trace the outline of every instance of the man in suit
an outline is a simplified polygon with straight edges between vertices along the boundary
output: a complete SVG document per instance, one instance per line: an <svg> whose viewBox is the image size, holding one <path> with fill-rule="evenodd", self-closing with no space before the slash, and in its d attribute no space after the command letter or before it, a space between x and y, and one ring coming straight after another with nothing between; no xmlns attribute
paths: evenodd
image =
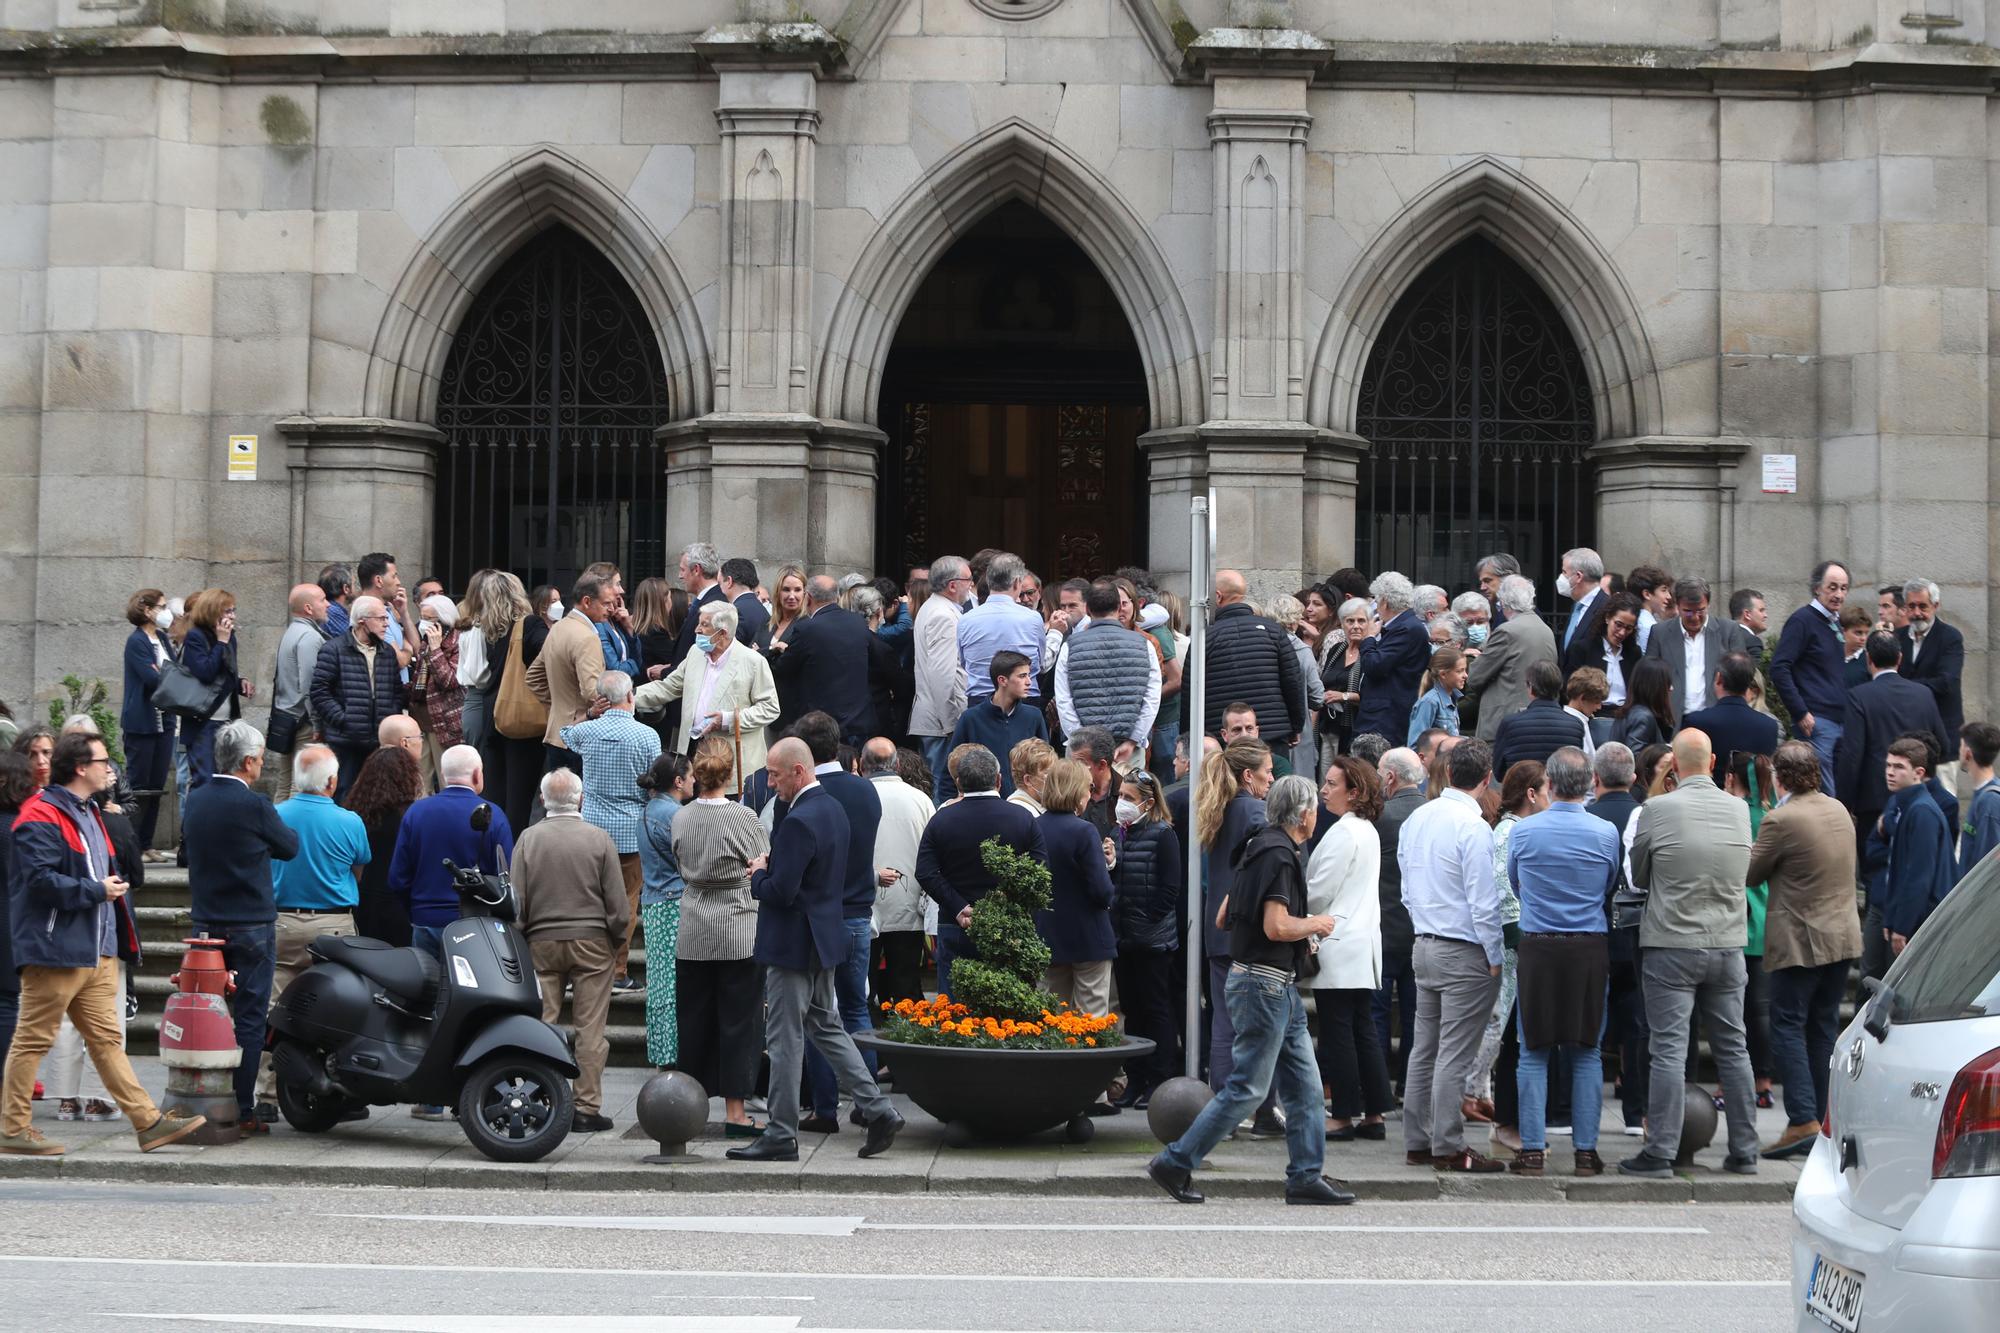
<svg viewBox="0 0 2000 1333"><path fill-rule="evenodd" d="M1731 633L1735 642L1731 650L1744 652L1756 662L1761 662L1764 655L1763 635L1768 628L1768 615L1765 596L1755 589L1743 588L1731 593L1728 605Z"/></svg>
<svg viewBox="0 0 2000 1333"><path fill-rule="evenodd" d="M1360 647L1361 696L1354 723L1354 734L1373 732L1389 736L1405 735L1432 650L1427 623L1413 606L1415 591L1407 577L1392 571L1378 576L1369 589L1376 602L1375 622ZM1308 693L1317 700L1321 692L1316 683Z"/></svg>
<svg viewBox="0 0 2000 1333"><path fill-rule="evenodd" d="M1527 706L1503 721L1491 746L1495 781L1498 785L1511 765L1526 760L1545 763L1556 750L1569 746L1583 749L1587 740L1587 722L1562 706L1565 683L1560 671L1552 662L1535 662L1528 668L1527 681L1531 699Z"/></svg>
<svg viewBox="0 0 2000 1333"><path fill-rule="evenodd" d="M1562 635L1561 646L1565 649L1588 620L1592 604L1602 595L1603 563L1600 555L1590 548L1576 548L1564 553L1556 587L1557 596L1574 599L1574 604Z"/></svg>
<svg viewBox="0 0 2000 1333"><path fill-rule="evenodd" d="M778 655L772 672L778 684L794 693L802 710L830 713L839 723L843 740L857 745L869 734L873 708L869 682L870 634L865 619L837 605L837 582L828 575L815 575L807 581L807 615L792 628L787 638L771 645Z"/></svg>
<svg viewBox="0 0 2000 1333"><path fill-rule="evenodd" d="M682 587L689 595L689 613L683 620L669 659L669 666L678 665L692 648L698 612L710 603L727 600L718 579L722 562L714 546L706 542L695 542L686 547L680 555L677 573Z"/></svg>
<svg viewBox="0 0 2000 1333"><path fill-rule="evenodd" d="M1872 678L1848 694L1845 731L1835 747L1835 792L1852 815L1863 840L1888 802L1884 765L1892 743L1907 733L1928 733L1941 747L1945 726L1933 694L1923 686L1902 678L1898 670L1902 652L1896 637L1880 630L1869 636L1865 650Z"/></svg>
<svg viewBox="0 0 2000 1333"><path fill-rule="evenodd" d="M1809 744L1793 740L1779 747L1772 763L1780 804L1764 815L1751 856L1747 882L1768 884L1764 965L1770 994L1769 1039L1774 1071L1782 1080L1788 1127L1761 1155L1779 1159L1807 1154L1827 1108L1829 1070L1850 968L1863 949L1855 900L1856 851L1847 814L1835 800L1820 791L1819 760Z"/></svg>
<svg viewBox="0 0 2000 1333"><path fill-rule="evenodd" d="M1530 699L1527 684L1528 667L1540 661L1555 667L1559 655L1554 633L1534 611L1535 591L1532 581L1516 574L1502 580L1499 590L1500 605L1508 611L1508 620L1490 633L1485 649L1472 665L1465 689L1467 701L1478 706L1476 736L1491 743L1504 719L1526 707Z"/></svg>
<svg viewBox="0 0 2000 1333"><path fill-rule="evenodd" d="M843 806L821 787L809 746L789 736L770 748L765 765L772 787L788 807L785 819L774 827L771 853L750 861L752 895L759 904L753 957L764 966L767 1045L770 1063L769 1122L760 1138L727 1154L734 1161L798 1161L799 1092L804 1046L809 1040L834 1069L839 1086L851 1094L868 1130L859 1157L874 1157L889 1147L905 1123L876 1083L841 1022L836 1005L835 971L845 962L851 943L842 919L842 898L848 870L850 830ZM872 856L872 830L866 842Z"/></svg>
<svg viewBox="0 0 2000 1333"><path fill-rule="evenodd" d="M1398 1090L1404 1083L1415 1024L1416 987L1413 966L1414 931L1408 909L1402 901L1402 871L1396 854L1402 824L1424 804L1423 784L1424 766L1414 750L1398 747L1384 753L1378 763L1385 799L1375 825L1381 848L1378 891L1381 911L1382 981L1373 998L1373 1015L1380 1047ZM1392 1005L1399 1015L1400 1044L1390 1057L1389 1021Z"/></svg>
<svg viewBox="0 0 2000 1333"><path fill-rule="evenodd" d="M1711 687L1716 700L1713 706L1686 714L1683 725L1701 731L1709 736L1714 754L1726 761L1732 752L1743 751L1769 756L1775 753L1779 739L1779 728L1775 719L1752 709L1746 695L1756 680L1756 667L1752 658L1741 652L1725 653L1717 667Z"/></svg>
<svg viewBox="0 0 2000 1333"><path fill-rule="evenodd" d="M973 904L996 884L984 863L980 846L991 837L1041 863L1046 863L1046 849L1034 816L1025 808L1002 799L998 791L999 773L997 757L983 747L971 747L959 757L957 778L960 800L939 809L926 828L918 849L917 876L922 890L940 905L936 957L940 993L950 994L951 965L956 958L978 956L966 934Z"/></svg>
<svg viewBox="0 0 2000 1333"><path fill-rule="evenodd" d="M1961 687L1965 656L1964 637L1957 628L1937 618L1941 599L1937 584L1927 579L1915 579L1903 584L1903 610L1908 623L1895 633L1903 655L1899 675L1931 691L1946 730L1941 738L1946 756L1956 756L1959 731L1964 722ZM1954 788L1956 772L1940 775L1948 788Z"/></svg>
<svg viewBox="0 0 2000 1333"><path fill-rule="evenodd" d="M710 601L696 618L695 649L663 678L640 687L633 700L639 714L654 713L682 700L672 752L690 755L699 740L713 733L740 749L740 770L733 774L726 794L739 795L747 776L762 771L767 750L766 729L779 717L780 703L770 665L737 634L741 626L736 607L725 601Z"/></svg>
<svg viewBox="0 0 2000 1333"><path fill-rule="evenodd" d="M1608 931L1607 943L1609 962L1606 1034L1619 1051L1622 1119L1628 1133L1642 1126L1647 1108L1650 1063L1649 1042L1640 977L1637 942L1637 926ZM1637 772L1631 748L1616 740L1598 746L1592 757L1594 795L1587 810L1614 826L1621 838L1639 804L1631 790Z"/></svg>
<svg viewBox="0 0 2000 1333"><path fill-rule="evenodd" d="M566 766L582 777L582 760L564 745L561 735L563 727L585 720L605 669L602 644L596 629L608 612L611 594L600 576L584 573L574 583L569 612L549 632L540 653L526 671L526 684L535 697L550 708L544 739L544 772Z"/></svg>
<svg viewBox="0 0 2000 1333"><path fill-rule="evenodd" d="M758 574L755 564L749 559L738 557L726 560L722 564L719 584L724 597L737 609L740 640L751 648L760 649L767 645L770 616L769 611L757 596Z"/></svg>
<svg viewBox="0 0 2000 1333"><path fill-rule="evenodd" d="M1680 580L1674 588L1678 617L1655 625L1643 655L1662 661L1673 674L1676 701L1683 716L1711 706L1715 701L1713 680L1717 665L1735 641L1724 621L1708 615L1711 596L1709 585L1699 577Z"/></svg>

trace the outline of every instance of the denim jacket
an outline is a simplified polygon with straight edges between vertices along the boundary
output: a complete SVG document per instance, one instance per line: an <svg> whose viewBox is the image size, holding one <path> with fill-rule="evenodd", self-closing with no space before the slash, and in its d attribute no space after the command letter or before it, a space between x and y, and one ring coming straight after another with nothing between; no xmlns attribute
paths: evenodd
<svg viewBox="0 0 2000 1333"><path fill-rule="evenodd" d="M1423 732L1434 727L1443 729L1453 736L1460 735L1460 720L1456 700L1462 696L1457 692L1447 692L1442 685L1435 685L1418 699L1412 709L1406 742L1407 746L1414 747Z"/></svg>
<svg viewBox="0 0 2000 1333"><path fill-rule="evenodd" d="M657 795L646 804L640 821L639 846L643 876L640 903L642 907L680 901L685 889L685 883L673 849L671 830L673 818L682 805L670 796Z"/></svg>

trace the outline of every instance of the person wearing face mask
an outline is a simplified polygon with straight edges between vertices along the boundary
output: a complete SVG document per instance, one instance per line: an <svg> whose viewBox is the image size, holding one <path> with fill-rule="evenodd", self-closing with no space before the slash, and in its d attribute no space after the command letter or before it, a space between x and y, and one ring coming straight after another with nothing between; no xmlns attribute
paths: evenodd
<svg viewBox="0 0 2000 1333"><path fill-rule="evenodd" d="M120 723L127 763L125 771L137 791L159 793L167 784L178 719L151 708L149 700L166 663L177 658L177 651L166 632L174 620L162 590L147 588L134 593L128 602L127 620L135 627L126 639L123 660L123 690ZM146 862L167 860L167 856L152 850L160 797L156 794L140 797L133 825Z"/></svg>
<svg viewBox="0 0 2000 1333"><path fill-rule="evenodd" d="M1136 769L1121 782L1115 813L1123 841L1112 873L1115 891L1113 911L1117 950L1113 971L1128 1033L1155 1041L1151 1055L1126 1064L1127 1090L1117 1104L1132 1109L1146 1109L1152 1089L1179 1072L1176 981L1181 971L1181 918L1185 910L1181 849L1158 778L1148 770Z"/></svg>
<svg viewBox="0 0 2000 1333"><path fill-rule="evenodd" d="M714 735L728 743L737 766L723 792L731 798L741 793L745 775L761 770L767 751L767 729L779 718L780 700L770 665L761 654L735 638L740 622L736 607L725 599L715 599L701 606L690 653L662 679L639 686L633 701L639 715L659 714L675 701L683 703L670 752L690 755L703 738Z"/></svg>
<svg viewBox="0 0 2000 1333"><path fill-rule="evenodd" d="M1493 621L1491 605L1483 594L1475 591L1470 591L1461 594L1451 602L1449 610L1465 628L1465 649L1475 657L1482 648L1491 632Z"/></svg>
<svg viewBox="0 0 2000 1333"><path fill-rule="evenodd" d="M398 656L388 640L391 612L379 596L362 595L350 605L351 631L322 644L310 686L311 707L325 740L338 759L339 777L336 799L343 799L370 753L377 747L379 725L386 717L404 710L405 699Z"/></svg>
<svg viewBox="0 0 2000 1333"><path fill-rule="evenodd" d="M1555 589L1558 596L1573 599L1574 605L1561 638L1561 647L1566 649L1588 619L1592 604L1603 595L1600 583L1603 575L1603 562L1597 552L1588 548L1574 548L1563 555Z"/></svg>

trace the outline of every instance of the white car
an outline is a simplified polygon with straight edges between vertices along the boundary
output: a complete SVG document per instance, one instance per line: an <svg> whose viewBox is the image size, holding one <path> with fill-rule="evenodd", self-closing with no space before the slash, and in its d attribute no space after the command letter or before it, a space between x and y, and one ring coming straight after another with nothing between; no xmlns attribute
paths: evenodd
<svg viewBox="0 0 2000 1333"><path fill-rule="evenodd" d="M1793 1285L1798 1330L2000 1330L2000 859L1988 858L1949 895L1913 939L1833 1048L1828 1115L1804 1168L1794 1199Z"/></svg>

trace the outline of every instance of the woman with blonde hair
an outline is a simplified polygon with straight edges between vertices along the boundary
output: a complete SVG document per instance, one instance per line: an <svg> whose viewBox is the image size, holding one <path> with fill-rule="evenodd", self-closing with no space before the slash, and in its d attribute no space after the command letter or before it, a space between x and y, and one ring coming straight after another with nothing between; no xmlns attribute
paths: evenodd
<svg viewBox="0 0 2000 1333"><path fill-rule="evenodd" d="M241 699L254 695L254 688L237 670L236 598L224 589L212 588L200 590L187 601L189 626L181 646L182 664L203 684L224 686L216 711L227 701L228 721L241 717ZM214 737L219 725L214 711L206 717L185 719L182 742L189 758L189 789L199 788L212 778Z"/></svg>
<svg viewBox="0 0 2000 1333"><path fill-rule="evenodd" d="M1237 854L1266 821L1265 799L1274 781L1272 750L1261 738L1238 738L1203 765L1200 785L1192 800L1198 853L1205 857L1203 928L1211 997L1210 1086L1219 1091L1226 1082L1233 1063L1234 1026L1223 1002L1230 966L1228 929L1218 924L1218 915L1234 883ZM1284 1129L1276 1114L1274 1093L1257 1112L1252 1132L1257 1137L1281 1137Z"/></svg>
<svg viewBox="0 0 2000 1333"><path fill-rule="evenodd" d="M459 606L444 594L433 594L420 602L418 628L411 668L412 715L418 719L423 734L424 752L422 767L429 787L440 788L439 765L443 752L463 742L462 717L466 691L458 680L462 624L470 627Z"/></svg>
<svg viewBox="0 0 2000 1333"><path fill-rule="evenodd" d="M1039 817L1046 809L1041 799L1046 778L1058 757L1050 743L1037 737L1030 737L1017 742L1009 754L1009 770L1015 787L1006 800L1028 810L1030 814Z"/></svg>
<svg viewBox="0 0 2000 1333"><path fill-rule="evenodd" d="M1092 782L1088 768L1078 760L1062 759L1053 764L1042 787L1046 811L1036 822L1047 853L1046 863L1051 877L1051 907L1036 913L1036 929L1051 948L1051 962L1043 985L1079 1013L1098 1015L1110 1013L1111 963L1117 952L1110 911L1115 896L1101 834L1081 815L1090 798Z"/></svg>
<svg viewBox="0 0 2000 1333"><path fill-rule="evenodd" d="M744 1103L755 1092L763 1046L763 1006L758 967L752 958L758 909L750 891L750 862L769 853L769 841L755 811L725 795L736 767L730 743L711 735L697 745L692 767L695 799L672 813L671 850L683 882L676 953L677 1067L694 1076L706 1090L725 1099L726 1137L754 1137L762 1130L750 1121Z"/></svg>
<svg viewBox="0 0 2000 1333"><path fill-rule="evenodd" d="M663 577L650 577L639 581L630 598L633 634L638 641L641 676L635 684L657 679L671 669L671 660L679 625L678 619L673 616L672 585Z"/></svg>
<svg viewBox="0 0 2000 1333"><path fill-rule="evenodd" d="M484 763L485 794L501 806L513 828L526 829L543 769L542 737L510 738L491 725L491 704L502 683L517 635L520 640L523 668L533 665L552 627L544 612L538 612L520 579L509 571L493 570L486 581L477 580L469 587L465 609L470 625L461 634L459 647L461 676L465 670L466 640L476 632L480 639L481 671L477 688L484 693L485 740L479 747Z"/></svg>
<svg viewBox="0 0 2000 1333"><path fill-rule="evenodd" d="M1299 599L1288 594L1280 594L1271 601L1270 615L1288 635L1298 660L1304 715L1310 719L1316 715L1323 691L1318 682L1318 664L1313 645L1301 632L1305 616L1305 607ZM1290 749L1288 757L1292 771L1317 779L1319 760L1315 726L1302 727L1297 741Z"/></svg>

